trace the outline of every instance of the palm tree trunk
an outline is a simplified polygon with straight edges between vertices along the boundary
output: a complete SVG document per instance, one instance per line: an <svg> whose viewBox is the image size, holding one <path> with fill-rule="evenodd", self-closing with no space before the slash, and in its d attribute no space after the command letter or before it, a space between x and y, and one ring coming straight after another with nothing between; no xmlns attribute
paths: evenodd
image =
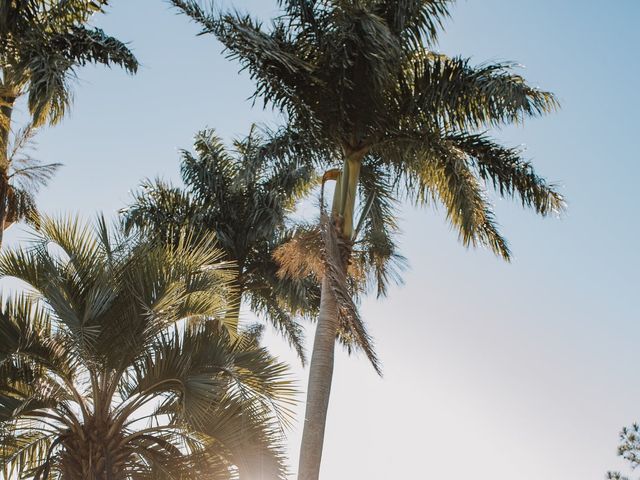
<svg viewBox="0 0 640 480"><path fill-rule="evenodd" d="M330 284L329 276L325 275L322 283L320 308L309 371L305 418L301 445L298 475L298 480L318 480L324 441L324 435L332 382L334 363L335 341L339 323L339 314L336 299ZM348 243L352 240L354 212L361 162L366 150L345 152L345 159L342 172L339 177L334 195L332 209L332 220L341 226L340 234Z"/></svg>
<svg viewBox="0 0 640 480"><path fill-rule="evenodd" d="M9 138L11 126L11 119L13 111L13 105L15 101L15 97L4 96L0 98L0 247L2 246L3 236L5 228L7 213L8 178L7 178L9 166Z"/></svg>
<svg viewBox="0 0 640 480"><path fill-rule="evenodd" d="M324 440L324 434L329 403L334 363L335 342L338 324L338 314L336 301L329 285L328 277L326 275L322 284L320 308L309 371L306 408L299 463L298 480L318 480Z"/></svg>

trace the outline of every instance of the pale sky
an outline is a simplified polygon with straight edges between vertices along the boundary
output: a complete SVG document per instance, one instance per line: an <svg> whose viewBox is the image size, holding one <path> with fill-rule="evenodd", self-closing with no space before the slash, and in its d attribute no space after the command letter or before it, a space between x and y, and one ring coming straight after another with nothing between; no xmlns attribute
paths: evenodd
<svg viewBox="0 0 640 480"><path fill-rule="evenodd" d="M640 316L637 312L640 263L637 188L640 171L637 151L640 67L638 61L640 0L461 0L439 43L443 53L469 55L476 61L513 60L525 65L523 73L532 83L556 92L563 106L559 113L495 133L507 145L525 145L539 172L560 184L570 206L563 219L541 219L504 200L495 200L499 220L516 256L508 265L486 251L464 250L438 211L402 208L402 252L411 263L403 286L392 289L385 300L367 299L361 307L383 362L384 379L378 378L363 357L338 354L322 470L322 479L573 480L601 480L608 469L621 466L615 455L619 429L640 419L640 379L636 378ZM80 70L73 111L60 126L40 132L37 157L66 164L49 188L39 196L46 212L79 212L88 218L100 210L111 216L129 201L129 193L144 177L178 178L178 148L188 148L196 130L212 126L226 139L244 135L252 122L277 122L275 116L246 100L253 91L251 81L220 54L221 47L213 37L195 37L198 28L168 8L161 0L113 0L109 13L95 21L109 33L130 42L143 66L134 78L116 70L89 67ZM266 18L274 11L275 0L237 0L233 5ZM266 340L273 352L294 363L303 389L307 377L283 342L269 334ZM296 468L300 430L289 432L292 470ZM24 236L15 226L7 233L9 244ZM307 335L311 340L314 326L308 324Z"/></svg>

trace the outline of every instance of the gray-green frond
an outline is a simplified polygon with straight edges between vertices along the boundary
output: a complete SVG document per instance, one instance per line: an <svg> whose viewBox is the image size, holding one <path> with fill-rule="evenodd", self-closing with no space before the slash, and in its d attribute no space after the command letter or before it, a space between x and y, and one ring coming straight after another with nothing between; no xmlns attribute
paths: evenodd
<svg viewBox="0 0 640 480"><path fill-rule="evenodd" d="M5 227L14 222L25 219L36 222L38 213L36 205L35 196L41 188L47 185L61 166L60 162L46 164L30 155L30 151L34 146L33 138L35 130L32 126L18 131L13 136L9 145L7 161L8 169L7 175L8 187L6 199L6 210Z"/></svg>
<svg viewBox="0 0 640 480"><path fill-rule="evenodd" d="M50 35L46 39L46 47L35 43L33 50L24 53L19 66L28 82L28 102L34 125L39 126L45 122L56 123L63 117L72 100L70 83L75 77L75 69L88 63L100 63L108 66L117 65L132 73L137 72L138 62L125 44L114 38L107 35L100 29L88 29L82 26L73 26L68 30Z"/></svg>
<svg viewBox="0 0 640 480"><path fill-rule="evenodd" d="M482 186L478 181L462 158L457 161L435 162L431 165L425 165L417 173L426 190L419 192L422 201L435 190L438 199L445 206L448 219L458 232L461 242L466 246L487 246L497 255L509 261L511 255L507 242L499 232L493 211Z"/></svg>
<svg viewBox="0 0 640 480"><path fill-rule="evenodd" d="M373 158L386 167L380 173L381 178L387 178L392 191L396 198L408 197L420 204L434 203L443 205L448 218L465 245L486 245L503 258L509 258L509 251L506 242L498 232L488 195L485 190L489 187L502 197L519 198L524 207L532 208L541 215L561 212L564 208L564 200L555 187L537 174L530 163L524 160L518 150L501 146L484 134L472 134L433 130L425 132L407 132L392 136L372 149Z"/></svg>
<svg viewBox="0 0 640 480"><path fill-rule="evenodd" d="M512 63L488 63L473 67L468 59L456 57L452 58L425 50L418 50L406 61L400 86L399 104L407 122L438 125L444 128L466 130L522 122L525 117L538 116L551 112L559 106L553 94L528 85L523 77L515 73L513 69L516 65Z"/></svg>
<svg viewBox="0 0 640 480"><path fill-rule="evenodd" d="M251 311L266 319L285 339L296 352L303 365L307 362L304 348L304 330L298 319L302 317L311 317L317 309L319 298L319 289L316 279L309 275L302 277L283 276L279 275L279 265L273 255L263 257L262 261L256 259L252 264L253 268L250 274L245 276L244 285L245 293ZM277 247L273 250L278 251Z"/></svg>
<svg viewBox="0 0 640 480"><path fill-rule="evenodd" d="M559 214L565 209L564 198L557 190L555 185L550 184L536 173L531 163L522 158L522 152L518 149L503 147L485 135L479 134L452 134L446 138L458 149L466 155L476 170L480 178L495 189L501 197L519 197L523 207L533 208L540 215Z"/></svg>
<svg viewBox="0 0 640 480"><path fill-rule="evenodd" d="M65 34L51 39L53 46L66 54L71 61L80 66L93 63L109 66L115 65L121 67L128 73L135 74L139 66L138 61L125 43L108 35L101 28L89 29L83 26L75 26L71 31ZM67 47L66 51L63 47Z"/></svg>
<svg viewBox="0 0 640 480"><path fill-rule="evenodd" d="M303 85L312 85L318 83L317 79L310 74L314 68L303 59L297 56L295 45L286 33L286 26L282 23L275 23L273 32L263 32L260 24L247 15L226 15L215 33L218 38L226 48L229 58L238 59L256 83L255 97L262 97L265 105L270 104L290 112L295 111L295 105L303 104L303 98L295 96ZM279 81L270 81L275 77Z"/></svg>
<svg viewBox="0 0 640 480"><path fill-rule="evenodd" d="M106 250L97 232L77 219L70 218L55 220L44 217L31 247L7 251L0 258L0 275L16 277L24 282L43 299L56 317L75 337L82 354L97 361L116 366L139 352L158 331L186 318L222 318L226 308L226 299L232 274L229 266L221 262L221 252L213 247L212 239L194 245L183 241L171 246L154 245L131 241L126 248L119 245L111 245Z"/></svg>
<svg viewBox="0 0 640 480"><path fill-rule="evenodd" d="M105 477L230 480L264 471L272 478L285 479L286 470L283 453L283 428L288 424L296 391L286 366L267 353L254 332L229 333L223 322L230 275L211 239L195 241L185 235L174 245L150 243L141 237L132 238L100 219L95 229L74 219L53 220L45 218L30 248L5 251L0 257L0 273L20 278L30 286L33 294L10 298L0 308L0 469L6 477L58 478L61 474L84 479L90 472Z"/></svg>
<svg viewBox="0 0 640 480"><path fill-rule="evenodd" d="M135 73L139 63L125 44L95 28L85 26L93 13L102 12L106 1L55 1L27 0L22 2L9 2L0 13L0 58L2 65L4 87L11 90L11 99L26 94L33 124L39 126L46 122L55 123L61 119L71 102L70 81L74 79L77 67L90 63L120 66L130 73Z"/></svg>
<svg viewBox="0 0 640 480"><path fill-rule="evenodd" d="M366 282L374 285L378 296L384 296L389 285L402 283L401 273L407 266L405 258L399 254L397 239L400 233L397 221L397 202L394 196L393 188L384 166L376 164L375 158L373 161L366 161L362 166L360 174L360 196L362 202L354 236L353 256L357 258L353 261L363 271ZM364 290L368 289L366 284Z"/></svg>
<svg viewBox="0 0 640 480"><path fill-rule="evenodd" d="M152 232L157 238L173 243L177 241L181 232L185 229L192 229L195 233L198 222L197 214L199 206L195 200L181 189L159 179L153 181L146 180L141 184L140 189L132 194L132 201L131 205L121 210L124 228L126 233L132 232L136 229Z"/></svg>
<svg viewBox="0 0 640 480"><path fill-rule="evenodd" d="M443 23L450 15L450 8L453 3L453 0L404 0L400 1L388 0L374 1L374 12L383 18L390 29L396 35L404 37L406 43L416 49L421 48L424 42L430 45L436 44L438 32L443 29Z"/></svg>
<svg viewBox="0 0 640 480"><path fill-rule="evenodd" d="M135 194L132 205L123 210L125 227L129 230L135 229L163 241L171 240L175 226L188 227L198 235L214 235L227 260L235 262L238 268L235 280L238 295L244 298L257 314L273 324L285 337L303 360L302 331L297 318L312 310L317 302L313 284L303 279L280 280L277 275L278 266L273 256L285 229L287 216L294 208L299 197L307 193L316 182L312 161L301 159L294 161L278 156L284 151L289 155L301 148L288 136L291 132L272 132L254 127L248 136L235 141L232 147L226 147L213 130L203 130L196 135L193 152L185 150L181 152L181 173L185 188L176 188L158 181L144 184L141 190Z"/></svg>

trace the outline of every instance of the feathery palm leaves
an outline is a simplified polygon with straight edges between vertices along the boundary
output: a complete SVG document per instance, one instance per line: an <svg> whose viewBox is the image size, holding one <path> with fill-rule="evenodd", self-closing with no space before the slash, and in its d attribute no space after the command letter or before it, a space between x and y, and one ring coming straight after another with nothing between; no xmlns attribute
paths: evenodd
<svg viewBox="0 0 640 480"><path fill-rule="evenodd" d="M379 240L371 245L393 253L394 212L392 200L410 199L419 204L441 203L464 245L485 245L505 259L511 258L507 243L498 230L486 189L491 187L501 196L518 197L524 205L544 216L563 209L563 199L556 189L538 176L518 151L503 147L488 137L484 130L548 113L558 106L553 94L532 87L507 63L473 65L469 60L435 53L432 48L452 4L450 0L280 0L283 14L267 29L248 15L233 13L219 15L205 11L193 0L173 0L173 4L203 26L203 33L213 33L224 46L230 58L238 60L256 84L255 97L286 113L292 129L306 133L311 151L317 144L334 153L332 162L324 163L321 168L339 167L330 216L322 219L325 271L319 320L310 371L305 428L302 441L299 479L314 480L318 478L333 366L334 339L340 325L350 325L353 336L377 369L377 360L353 302L347 275L354 245L364 232ZM393 256L381 257L378 269ZM384 282L390 277L378 274L378 280ZM361 205L360 221L357 217L356 206Z"/></svg>
<svg viewBox="0 0 640 480"><path fill-rule="evenodd" d="M11 162L16 158L11 154L12 132L14 145L22 143L21 134L12 125L13 110L19 98L25 96L31 117L27 132L47 123L54 124L60 121L69 107L72 98L70 82L75 78L77 68L88 63L98 63L106 65L117 65L132 73L136 72L138 63L131 51L120 41L105 34L102 30L86 26L92 14L102 12L108 0L26 0L20 1L0 0L0 237L7 224L33 213L34 207L33 196L11 183ZM53 166L30 165L28 171L32 181L37 172L40 186L49 179L54 170ZM18 166L13 169L25 175L24 166Z"/></svg>
<svg viewBox="0 0 640 480"><path fill-rule="evenodd" d="M5 252L0 258L0 274L18 278L27 284L31 293L9 298L0 311L0 463L5 478L20 474L33 478L86 478L105 479L184 478L227 479L267 472L268 478L284 478L284 466L280 446L282 421L286 421L293 392L286 368L259 346L255 331L231 335L223 322L232 273L209 237L196 242L184 237L173 246L139 242L119 232L111 233L102 220L94 230L73 220L43 220L38 236L30 248Z"/></svg>
<svg viewBox="0 0 640 480"><path fill-rule="evenodd" d="M273 258L273 253L286 237L285 220L294 207L296 198L307 191L313 183L313 170L301 162L295 164L274 158L274 151L281 153L278 143L284 137L284 131L268 141L253 128L248 138L234 143L233 150L227 149L211 129L203 131L196 136L194 148L196 152L182 151L181 173L186 189L174 187L161 181L146 182L135 196L132 205L123 210L126 229L137 228L156 237L173 242L178 227L188 227L198 235L215 234L225 259L234 262L238 268L235 280L237 304L232 320L237 324L240 303L243 299L248 302L252 310L272 323L285 337L304 361L302 331L294 316L311 312L316 296L314 285L303 280L278 278L278 265Z"/></svg>
<svg viewBox="0 0 640 480"><path fill-rule="evenodd" d="M256 82L255 97L286 112L292 129L306 138L297 140L302 155L323 149L325 155L313 155L322 168L341 167L342 172L336 176L338 201L333 203L332 212L342 218L340 232L347 242L369 243L384 253L375 259L379 294L385 291L387 281L398 276L383 269L385 262L396 258L394 200L409 199L419 204L443 203L447 216L465 246L486 246L505 259L511 258L508 244L499 232L486 190L490 186L501 196L520 198L522 204L545 216L563 209L563 197L533 170L532 165L515 149L501 146L482 130L550 112L558 106L553 94L529 86L509 63L473 65L467 59L442 55L431 50L451 2L447 0L383 1L288 0L280 2L285 13L267 30L249 16L235 13L216 16L202 9L196 1L174 0L174 4L221 40L229 56L240 61ZM354 218L358 198L364 215Z"/></svg>
<svg viewBox="0 0 640 480"><path fill-rule="evenodd" d="M34 128L27 128L16 132L12 145L9 146L8 161L9 166L8 175L7 215L5 219L5 228L9 227L12 223L23 220L38 221L38 212L35 196L41 188L47 185L53 176L62 165L58 163L45 164L30 155L29 149L33 149L33 137L36 133Z"/></svg>

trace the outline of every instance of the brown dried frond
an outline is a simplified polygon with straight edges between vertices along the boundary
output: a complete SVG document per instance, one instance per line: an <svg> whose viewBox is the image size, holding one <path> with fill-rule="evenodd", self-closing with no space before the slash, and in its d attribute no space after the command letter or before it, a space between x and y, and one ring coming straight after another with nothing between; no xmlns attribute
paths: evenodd
<svg viewBox="0 0 640 480"><path fill-rule="evenodd" d="M291 238L276 249L273 256L276 261L280 266L278 273L279 278L288 277L298 279L306 278L311 275L315 276L320 281L324 275L324 262L322 258L322 241L319 226L305 226L298 228Z"/></svg>
<svg viewBox="0 0 640 480"><path fill-rule="evenodd" d="M372 339L366 330L353 299L352 293L349 286L348 267L351 255L352 245L339 234L340 226L335 224L325 215L321 216L321 231L326 274L329 280L329 285L336 300L339 314L339 332L341 340L350 348L354 345L361 349L366 355L377 373L381 375L381 368L373 346Z"/></svg>

